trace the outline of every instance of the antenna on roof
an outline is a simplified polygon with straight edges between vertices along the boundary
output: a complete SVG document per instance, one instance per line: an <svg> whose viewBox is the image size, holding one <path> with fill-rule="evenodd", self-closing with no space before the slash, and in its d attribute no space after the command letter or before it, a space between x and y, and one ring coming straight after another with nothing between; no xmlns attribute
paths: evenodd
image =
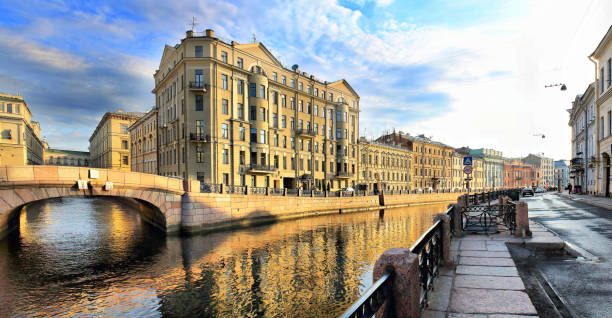
<svg viewBox="0 0 612 318"><path fill-rule="evenodd" d="M257 42L256 38L256 34L254 32L252 35L252 42L255 43Z"/></svg>
<svg viewBox="0 0 612 318"><path fill-rule="evenodd" d="M194 31L195 31L196 24L197 25L199 24L195 22L198 20L193 16L192 15L192 20L190 24L187 24L187 27L191 26L191 30Z"/></svg>

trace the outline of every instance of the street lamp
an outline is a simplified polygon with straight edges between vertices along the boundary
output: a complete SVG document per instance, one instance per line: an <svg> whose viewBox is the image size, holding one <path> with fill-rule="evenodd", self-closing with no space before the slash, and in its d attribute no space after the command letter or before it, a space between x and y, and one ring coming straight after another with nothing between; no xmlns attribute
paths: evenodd
<svg viewBox="0 0 612 318"><path fill-rule="evenodd" d="M557 87L560 86L560 90L563 91L567 90L567 88L565 84L559 83L557 84L555 84L545 85L545 88Z"/></svg>

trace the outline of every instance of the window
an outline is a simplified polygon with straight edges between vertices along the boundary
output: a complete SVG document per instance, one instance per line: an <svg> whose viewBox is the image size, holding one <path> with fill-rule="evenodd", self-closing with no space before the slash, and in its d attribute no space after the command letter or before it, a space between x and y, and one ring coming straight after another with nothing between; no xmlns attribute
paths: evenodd
<svg viewBox="0 0 612 318"><path fill-rule="evenodd" d="M123 156L123 164L125 165L129 165L129 161L128 156Z"/></svg>
<svg viewBox="0 0 612 318"><path fill-rule="evenodd" d="M195 110L198 111L203 111L203 96L201 95L196 95L195 98Z"/></svg>
<svg viewBox="0 0 612 318"><path fill-rule="evenodd" d="M125 125L121 125L121 128L122 134L126 134L128 133L127 128L129 128ZM9 103L8 105L10 105ZM9 112L11 112L10 110Z"/></svg>
<svg viewBox="0 0 612 318"><path fill-rule="evenodd" d="M304 150L304 148L303 139L298 139L299 143L299 150Z"/></svg>
<svg viewBox="0 0 612 318"><path fill-rule="evenodd" d="M228 149L223 149L223 164L228 164L229 162L229 156Z"/></svg>
<svg viewBox="0 0 612 318"><path fill-rule="evenodd" d="M239 136L241 141L245 141L245 127L239 127Z"/></svg>
<svg viewBox="0 0 612 318"><path fill-rule="evenodd" d="M266 134L265 130L260 130L260 138L259 142L262 144L265 144L266 142Z"/></svg>
<svg viewBox="0 0 612 318"><path fill-rule="evenodd" d="M282 76L282 84L285 85L286 85L286 76Z"/></svg>
<svg viewBox="0 0 612 318"><path fill-rule="evenodd" d="M244 105L242 103L238 103L237 107L238 117L240 119L244 120Z"/></svg>
<svg viewBox="0 0 612 318"><path fill-rule="evenodd" d="M259 97L262 98L266 98L265 91L265 86L260 84L259 87Z"/></svg>
<svg viewBox="0 0 612 318"><path fill-rule="evenodd" d="M286 95L283 94L281 97L281 103L282 107L286 107Z"/></svg>
<svg viewBox="0 0 612 318"><path fill-rule="evenodd" d="M273 104L278 105L278 94L279 96L278 92L273 92Z"/></svg>
<svg viewBox="0 0 612 318"><path fill-rule="evenodd" d="M314 144L314 149L315 153L318 153L319 151L319 146L318 142L315 141Z"/></svg>
<svg viewBox="0 0 612 318"><path fill-rule="evenodd" d="M252 97L257 97L256 93L257 93L256 91L257 87L256 89L256 84L254 83L249 83L249 96Z"/></svg>
<svg viewBox="0 0 612 318"><path fill-rule="evenodd" d="M279 136L276 132L274 135L274 146L277 147L279 146Z"/></svg>
<svg viewBox="0 0 612 318"><path fill-rule="evenodd" d="M221 135L222 133L222 138L223 138L227 139L228 137L228 124L224 123L222 125L222 130Z"/></svg>
<svg viewBox="0 0 612 318"><path fill-rule="evenodd" d="M329 95L329 100L332 101L333 101L333 93L330 92Z"/></svg>
<svg viewBox="0 0 612 318"><path fill-rule="evenodd" d="M316 123L315 122L313 131L315 135L318 134L318 124Z"/></svg>
<svg viewBox="0 0 612 318"><path fill-rule="evenodd" d="M283 136L283 148L287 148L287 137L285 136Z"/></svg>
<svg viewBox="0 0 612 318"><path fill-rule="evenodd" d="M196 161L197 163L201 163L204 162L204 146L200 145L196 146Z"/></svg>
<svg viewBox="0 0 612 318"><path fill-rule="evenodd" d="M318 116L319 114L318 108L319 109L318 105L315 104L314 109L314 116Z"/></svg>
<svg viewBox="0 0 612 318"><path fill-rule="evenodd" d="M600 93L603 93L604 89L604 70L603 66L600 70Z"/></svg>
<svg viewBox="0 0 612 318"><path fill-rule="evenodd" d="M239 57L237 59L237 67L241 69L243 69L243 59Z"/></svg>
<svg viewBox="0 0 612 318"><path fill-rule="evenodd" d="M282 128L286 128L286 116L284 115L282 115L281 120L281 126Z"/></svg>
<svg viewBox="0 0 612 318"><path fill-rule="evenodd" d="M273 81L277 81L276 82L278 81L277 77L277 73L275 72L274 71L272 75Z"/></svg>
<svg viewBox="0 0 612 318"><path fill-rule="evenodd" d="M203 57L203 47L201 46L195 46L195 57Z"/></svg>
<svg viewBox="0 0 612 318"><path fill-rule="evenodd" d="M290 126L291 130L295 130L295 121L293 117L291 117L290 120Z"/></svg>
<svg viewBox="0 0 612 318"><path fill-rule="evenodd" d="M308 85L307 88L307 92L308 94L312 94L312 86Z"/></svg>
<svg viewBox="0 0 612 318"><path fill-rule="evenodd" d="M250 142L255 143L257 142L257 129L253 128L251 128L250 131Z"/></svg>
<svg viewBox="0 0 612 318"><path fill-rule="evenodd" d="M303 120L301 119L299 119L298 122L298 129L302 129L304 128L303 124Z"/></svg>
<svg viewBox="0 0 612 318"><path fill-rule="evenodd" d="M222 62L227 63L228 63L228 56L227 52L223 51L221 53L221 58Z"/></svg>
<svg viewBox="0 0 612 318"><path fill-rule="evenodd" d="M228 76L224 74L221 75L222 83L222 88L226 90L228 89Z"/></svg>
<svg viewBox="0 0 612 318"><path fill-rule="evenodd" d="M607 78L607 87L609 88L612 82L612 58L609 58L607 62L608 69Z"/></svg>
<svg viewBox="0 0 612 318"><path fill-rule="evenodd" d="M337 111L336 114L336 120L337 122L341 122L342 120L342 111Z"/></svg>
<svg viewBox="0 0 612 318"><path fill-rule="evenodd" d="M15 104L15 113L18 114L20 113L20 104Z"/></svg>
<svg viewBox="0 0 612 318"><path fill-rule="evenodd" d="M128 149L128 141L126 140L122 140L122 149Z"/></svg>
<svg viewBox="0 0 612 318"><path fill-rule="evenodd" d="M291 137L291 149L295 149L295 138L293 137Z"/></svg>
<svg viewBox="0 0 612 318"><path fill-rule="evenodd" d="M303 101L301 100L299 100L298 105L298 110L299 112L303 112Z"/></svg>
<svg viewBox="0 0 612 318"><path fill-rule="evenodd" d="M306 110L307 114L311 114L312 109L311 108L311 102L310 104L308 101Z"/></svg>
<svg viewBox="0 0 612 318"><path fill-rule="evenodd" d="M295 108L295 101L293 97L291 97L290 100L290 108L294 110Z"/></svg>
<svg viewBox="0 0 612 318"><path fill-rule="evenodd" d="M273 127L278 127L278 120L277 113L272 113L272 123Z"/></svg>
<svg viewBox="0 0 612 318"><path fill-rule="evenodd" d="M196 120L195 122L196 136L200 137L203 136L204 136L204 121L202 120Z"/></svg>
<svg viewBox="0 0 612 318"><path fill-rule="evenodd" d="M255 106L250 106L250 120L257 120L257 116L256 115L257 111Z"/></svg>
<svg viewBox="0 0 612 318"><path fill-rule="evenodd" d="M291 87L296 88L296 84L295 79L291 79Z"/></svg>
<svg viewBox="0 0 612 318"><path fill-rule="evenodd" d="M283 169L287 169L287 160L286 156L283 156Z"/></svg>
<svg viewBox="0 0 612 318"><path fill-rule="evenodd" d="M226 115L228 114L228 100L226 99L222 99L222 113Z"/></svg>
<svg viewBox="0 0 612 318"><path fill-rule="evenodd" d="M238 94L243 95L244 93L244 81L242 80L237 80L237 92Z"/></svg>
<svg viewBox="0 0 612 318"><path fill-rule="evenodd" d="M301 82L299 82L298 86L299 84L299 90L302 91L303 91L303 83Z"/></svg>
<svg viewBox="0 0 612 318"><path fill-rule="evenodd" d="M339 138L337 139L341 138L341 130L340 128L336 128L336 138Z"/></svg>

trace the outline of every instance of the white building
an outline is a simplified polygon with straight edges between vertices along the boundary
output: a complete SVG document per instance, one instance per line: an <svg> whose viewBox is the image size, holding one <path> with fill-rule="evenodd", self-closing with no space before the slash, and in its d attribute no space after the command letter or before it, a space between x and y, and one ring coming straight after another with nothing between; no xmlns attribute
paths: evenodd
<svg viewBox="0 0 612 318"><path fill-rule="evenodd" d="M597 193L597 149L596 128L595 83L591 83L582 95L577 95L572 104L572 108L570 111L570 119L569 124L572 129L572 159L570 162L570 176L573 186L577 186L581 187L583 192L594 194Z"/></svg>
<svg viewBox="0 0 612 318"><path fill-rule="evenodd" d="M554 162L554 173L555 179L554 186L559 188L565 189L570 182L570 171L569 162L564 160L559 160Z"/></svg>

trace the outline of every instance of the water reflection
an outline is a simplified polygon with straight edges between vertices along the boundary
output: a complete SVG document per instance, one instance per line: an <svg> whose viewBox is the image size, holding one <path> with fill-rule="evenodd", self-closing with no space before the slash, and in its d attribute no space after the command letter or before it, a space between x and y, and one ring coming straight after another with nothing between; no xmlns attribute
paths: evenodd
<svg viewBox="0 0 612 318"><path fill-rule="evenodd" d="M20 229L0 243L0 290L7 292L0 295L0 316L25 315L78 315L169 316L314 317L336 316L349 306L371 283L371 269L378 255L390 247L409 247L432 222L432 214L444 210L444 205L430 205L406 208L306 218L247 229L187 237L166 236L142 221L135 209L144 209L105 198L88 199L74 198L28 205L20 216Z"/></svg>

